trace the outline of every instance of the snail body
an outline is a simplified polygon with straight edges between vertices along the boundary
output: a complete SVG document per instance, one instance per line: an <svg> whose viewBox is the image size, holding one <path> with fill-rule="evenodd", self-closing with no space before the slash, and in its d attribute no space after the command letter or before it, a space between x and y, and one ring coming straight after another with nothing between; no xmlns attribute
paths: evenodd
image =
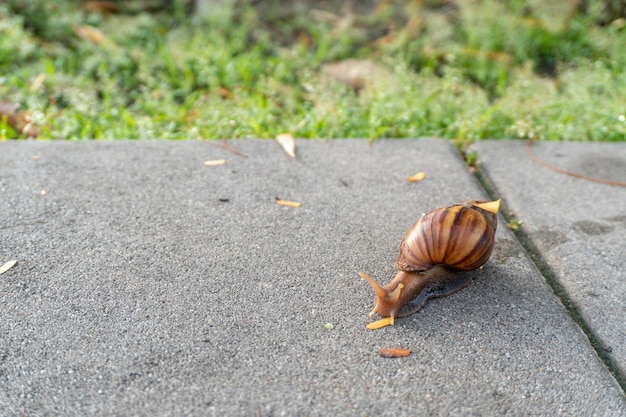
<svg viewBox="0 0 626 417"><path fill-rule="evenodd" d="M377 295L375 307L369 315L377 314L387 318L385 324L394 324L395 317L402 317L416 313L429 298L446 296L462 288L471 281L472 275L463 272L479 268L485 264L491 255L495 242L495 234L500 200L489 202L481 200L473 200L433 210L421 216L407 231L401 244L397 264L398 272L390 283L382 287L371 278L363 273L358 274L372 286ZM408 304L412 306L411 312L400 314L400 309Z"/></svg>

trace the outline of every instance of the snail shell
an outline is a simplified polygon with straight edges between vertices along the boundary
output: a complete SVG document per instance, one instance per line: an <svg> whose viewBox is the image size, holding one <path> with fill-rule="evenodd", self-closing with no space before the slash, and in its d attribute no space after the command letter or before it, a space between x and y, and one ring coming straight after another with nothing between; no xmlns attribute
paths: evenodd
<svg viewBox="0 0 626 417"><path fill-rule="evenodd" d="M377 296L376 304L370 315L378 314L388 318L389 324L393 324L395 318L416 313L429 298L446 296L468 284L472 275L454 272L475 270L485 264L491 255L495 242L495 234L500 200L489 202L481 200L473 200L437 209L423 215L408 229L400 246L400 252L397 262L398 272L392 281L383 288L372 279L363 273L358 274L368 281L375 291ZM410 303L412 308L410 312L399 314L401 308Z"/></svg>

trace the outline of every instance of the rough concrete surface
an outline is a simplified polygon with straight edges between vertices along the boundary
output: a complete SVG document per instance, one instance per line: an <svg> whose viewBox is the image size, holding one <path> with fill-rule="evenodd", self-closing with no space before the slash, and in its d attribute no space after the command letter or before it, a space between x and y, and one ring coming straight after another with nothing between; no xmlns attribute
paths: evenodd
<svg viewBox="0 0 626 417"><path fill-rule="evenodd" d="M626 270L626 187L603 184L566 175L540 165L527 155L524 141L484 141L475 146L483 168L497 189L498 194L506 200L518 219L522 220L522 226L542 255L594 334L599 338L605 350L622 374L626 376ZM626 143L569 143L535 143L531 151L539 158L557 168L581 175L626 183Z"/></svg>
<svg viewBox="0 0 626 417"><path fill-rule="evenodd" d="M422 212L458 201L485 196L454 148L446 140L380 140L369 146L366 140L297 141L297 160L289 159L273 141L242 140L228 143L247 158L206 142L0 142L0 262L18 258L19 264L0 277L0 407L2 416L85 415L196 416L321 416L516 415L626 416L626 401L622 391L506 226L498 229L494 255L470 286L448 297L429 302L422 311L385 329L365 330L374 292L356 274L362 270L384 283L393 276L398 248L405 231ZM384 359L376 353L382 347L402 347L414 351L406 358ZM410 184L404 179L420 170L428 173L424 181ZM301 208L277 206L275 198L302 202ZM226 158L225 166L206 167L203 161Z"/></svg>

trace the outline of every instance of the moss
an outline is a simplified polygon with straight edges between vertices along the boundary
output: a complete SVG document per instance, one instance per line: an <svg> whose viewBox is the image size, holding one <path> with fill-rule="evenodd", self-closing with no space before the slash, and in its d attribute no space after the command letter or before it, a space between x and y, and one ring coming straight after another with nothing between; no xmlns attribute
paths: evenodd
<svg viewBox="0 0 626 417"><path fill-rule="evenodd" d="M626 32L617 25L604 25L584 10L542 6L542 2L498 2L494 1L362 2L353 11L346 8L308 9L306 0L295 2L293 7L262 9L273 2L252 5L240 0L230 12L202 19L189 14L189 1L170 1L170 10L162 11L135 0L114 14L85 9L80 2L68 0L53 2L6 2L0 6L0 98L17 103L43 123L42 137L79 139L160 137L165 139L202 138L270 137L287 131L298 137L404 137L438 136L469 142L485 138L529 138L551 140L625 141L624 103L626 52L623 47ZM346 59L371 59L380 69L357 88L334 79L320 70L325 63ZM85 35L75 29L89 27L95 35ZM45 80L37 89L32 85L43 73ZM17 137L14 131L4 130L4 137Z"/></svg>

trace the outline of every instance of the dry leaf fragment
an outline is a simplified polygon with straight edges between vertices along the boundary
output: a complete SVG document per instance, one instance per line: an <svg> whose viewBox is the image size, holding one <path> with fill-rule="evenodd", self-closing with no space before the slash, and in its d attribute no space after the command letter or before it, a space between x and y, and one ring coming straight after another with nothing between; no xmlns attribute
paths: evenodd
<svg viewBox="0 0 626 417"><path fill-rule="evenodd" d="M85 10L103 13L118 13L120 8L118 4L113 1L85 1L82 5Z"/></svg>
<svg viewBox="0 0 626 417"><path fill-rule="evenodd" d="M367 60L347 59L348 60L327 63L322 65L322 72L334 79L351 87L356 91L363 89L369 83L373 82L378 79L383 79L385 76L385 71L378 64L371 60Z"/></svg>
<svg viewBox="0 0 626 417"><path fill-rule="evenodd" d="M18 261L16 260L10 260L0 267L0 274L2 274L6 272L18 263Z"/></svg>
<svg viewBox="0 0 626 417"><path fill-rule="evenodd" d="M374 330L391 325L391 317L387 317L371 323L369 323L366 327L367 329Z"/></svg>
<svg viewBox="0 0 626 417"><path fill-rule="evenodd" d="M35 79L31 85L29 91L31 92L35 92L40 89L44 82L46 78L46 74L44 73L40 73Z"/></svg>
<svg viewBox="0 0 626 417"><path fill-rule="evenodd" d="M225 100L228 99L235 99L235 95L229 89L225 87L220 87L217 89L217 93L220 97L221 98Z"/></svg>
<svg viewBox="0 0 626 417"><path fill-rule="evenodd" d="M276 141L280 144L284 151L292 158L296 158L295 151L295 142L293 136L289 133L283 133L285 134L280 134L276 137Z"/></svg>
<svg viewBox="0 0 626 417"><path fill-rule="evenodd" d="M216 160L208 160L204 162L204 166L217 166L226 164L226 160L224 159L220 159Z"/></svg>
<svg viewBox="0 0 626 417"><path fill-rule="evenodd" d="M381 357L388 358L392 358L405 357L409 356L412 352L412 351L408 349L396 348L381 348L378 353Z"/></svg>
<svg viewBox="0 0 626 417"><path fill-rule="evenodd" d="M37 137L39 133L39 130L37 126L32 120L31 116L26 112L17 112L18 106L17 104L8 102L0 102L0 124L6 117L6 122L11 128L20 133L29 137Z"/></svg>
<svg viewBox="0 0 626 417"><path fill-rule="evenodd" d="M102 31L97 28L93 26L87 25L78 25L73 27L74 32L82 39L90 41L95 44L100 45L104 44L107 40L106 35Z"/></svg>
<svg viewBox="0 0 626 417"><path fill-rule="evenodd" d="M295 208L301 207L301 203L300 202L288 201L279 199L281 198L276 197L276 203L282 206L294 207Z"/></svg>
<svg viewBox="0 0 626 417"><path fill-rule="evenodd" d="M426 176L427 175L423 172L417 172L415 175L407 177L407 181L411 183L413 182L417 182L423 180Z"/></svg>

